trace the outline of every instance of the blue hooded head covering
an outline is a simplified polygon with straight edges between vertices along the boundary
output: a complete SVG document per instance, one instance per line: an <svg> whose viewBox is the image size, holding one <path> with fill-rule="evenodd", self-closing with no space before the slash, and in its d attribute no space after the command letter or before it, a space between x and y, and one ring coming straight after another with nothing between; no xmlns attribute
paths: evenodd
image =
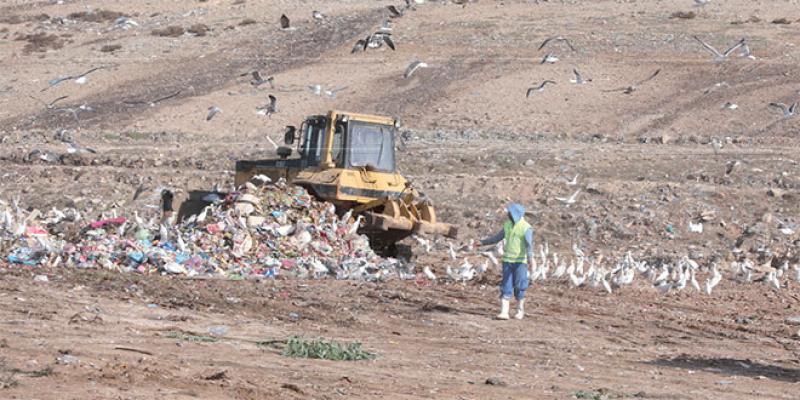
<svg viewBox="0 0 800 400"><path fill-rule="evenodd" d="M524 216L525 212L525 208L521 204L515 203L511 203L513 204L508 205L507 210L512 219L514 224L518 223L520 219Z"/></svg>

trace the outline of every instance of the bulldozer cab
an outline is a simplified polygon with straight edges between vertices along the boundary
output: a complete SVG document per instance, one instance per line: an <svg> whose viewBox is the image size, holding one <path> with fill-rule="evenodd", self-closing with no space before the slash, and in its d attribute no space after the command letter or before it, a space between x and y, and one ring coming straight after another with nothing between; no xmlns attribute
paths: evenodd
<svg viewBox="0 0 800 400"><path fill-rule="evenodd" d="M305 167L316 167L320 169L363 169L388 173L396 172L394 148L394 136L397 124L394 120L374 117L359 116L352 114L340 114L332 112L327 116L311 116L301 125L297 150ZM295 140L295 129L287 127L286 144L291 145Z"/></svg>

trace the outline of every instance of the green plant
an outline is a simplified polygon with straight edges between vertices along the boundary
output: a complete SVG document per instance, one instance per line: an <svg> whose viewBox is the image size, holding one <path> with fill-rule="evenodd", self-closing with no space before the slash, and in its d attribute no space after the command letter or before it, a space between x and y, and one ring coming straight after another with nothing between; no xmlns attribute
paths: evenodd
<svg viewBox="0 0 800 400"><path fill-rule="evenodd" d="M322 339L311 340L298 337L292 337L287 342L284 348L283 355L289 357L319 359L338 361L350 361L374 359L375 355L362 349L361 344L357 342L344 344L334 341L329 341Z"/></svg>

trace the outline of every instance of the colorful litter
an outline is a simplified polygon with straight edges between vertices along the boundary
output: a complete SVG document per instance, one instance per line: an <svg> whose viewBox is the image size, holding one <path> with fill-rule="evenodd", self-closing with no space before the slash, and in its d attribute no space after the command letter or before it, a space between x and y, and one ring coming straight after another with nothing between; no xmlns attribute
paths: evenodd
<svg viewBox="0 0 800 400"><path fill-rule="evenodd" d="M383 258L373 252L366 237L357 233L357 222L348 215L337 216L332 205L317 201L302 188L280 181L259 187L249 184L240 192L221 198L198 213L177 223L144 218L135 213L124 216L114 209L95 220L88 220L75 209L53 210L46 213L25 210L15 203L0 202L0 253L6 263L27 266L41 266L104 269L145 274L206 275L226 277L232 279L286 275L300 278L375 279L415 279L414 267L393 258Z"/></svg>

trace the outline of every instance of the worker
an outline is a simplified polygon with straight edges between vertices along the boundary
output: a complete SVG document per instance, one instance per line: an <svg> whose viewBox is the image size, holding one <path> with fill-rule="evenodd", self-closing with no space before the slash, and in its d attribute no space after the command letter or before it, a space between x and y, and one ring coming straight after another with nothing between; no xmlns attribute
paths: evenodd
<svg viewBox="0 0 800 400"><path fill-rule="evenodd" d="M509 320L509 311L512 295L518 300L518 307L514 317L521 320L524 316L525 291L528 287L528 265L533 263L533 253L534 245L533 240L534 232L532 227L524 218L525 210L523 206L514 202L507 207L508 219L504 222L503 229L496 234L480 241L480 245L492 245L504 240L504 250L502 260L502 278L500 286L501 296L501 312L497 315L497 319Z"/></svg>
<svg viewBox="0 0 800 400"><path fill-rule="evenodd" d="M173 207L173 202L174 196L173 192L165 188L161 193L162 222L163 223L171 220L173 216L174 212Z"/></svg>

